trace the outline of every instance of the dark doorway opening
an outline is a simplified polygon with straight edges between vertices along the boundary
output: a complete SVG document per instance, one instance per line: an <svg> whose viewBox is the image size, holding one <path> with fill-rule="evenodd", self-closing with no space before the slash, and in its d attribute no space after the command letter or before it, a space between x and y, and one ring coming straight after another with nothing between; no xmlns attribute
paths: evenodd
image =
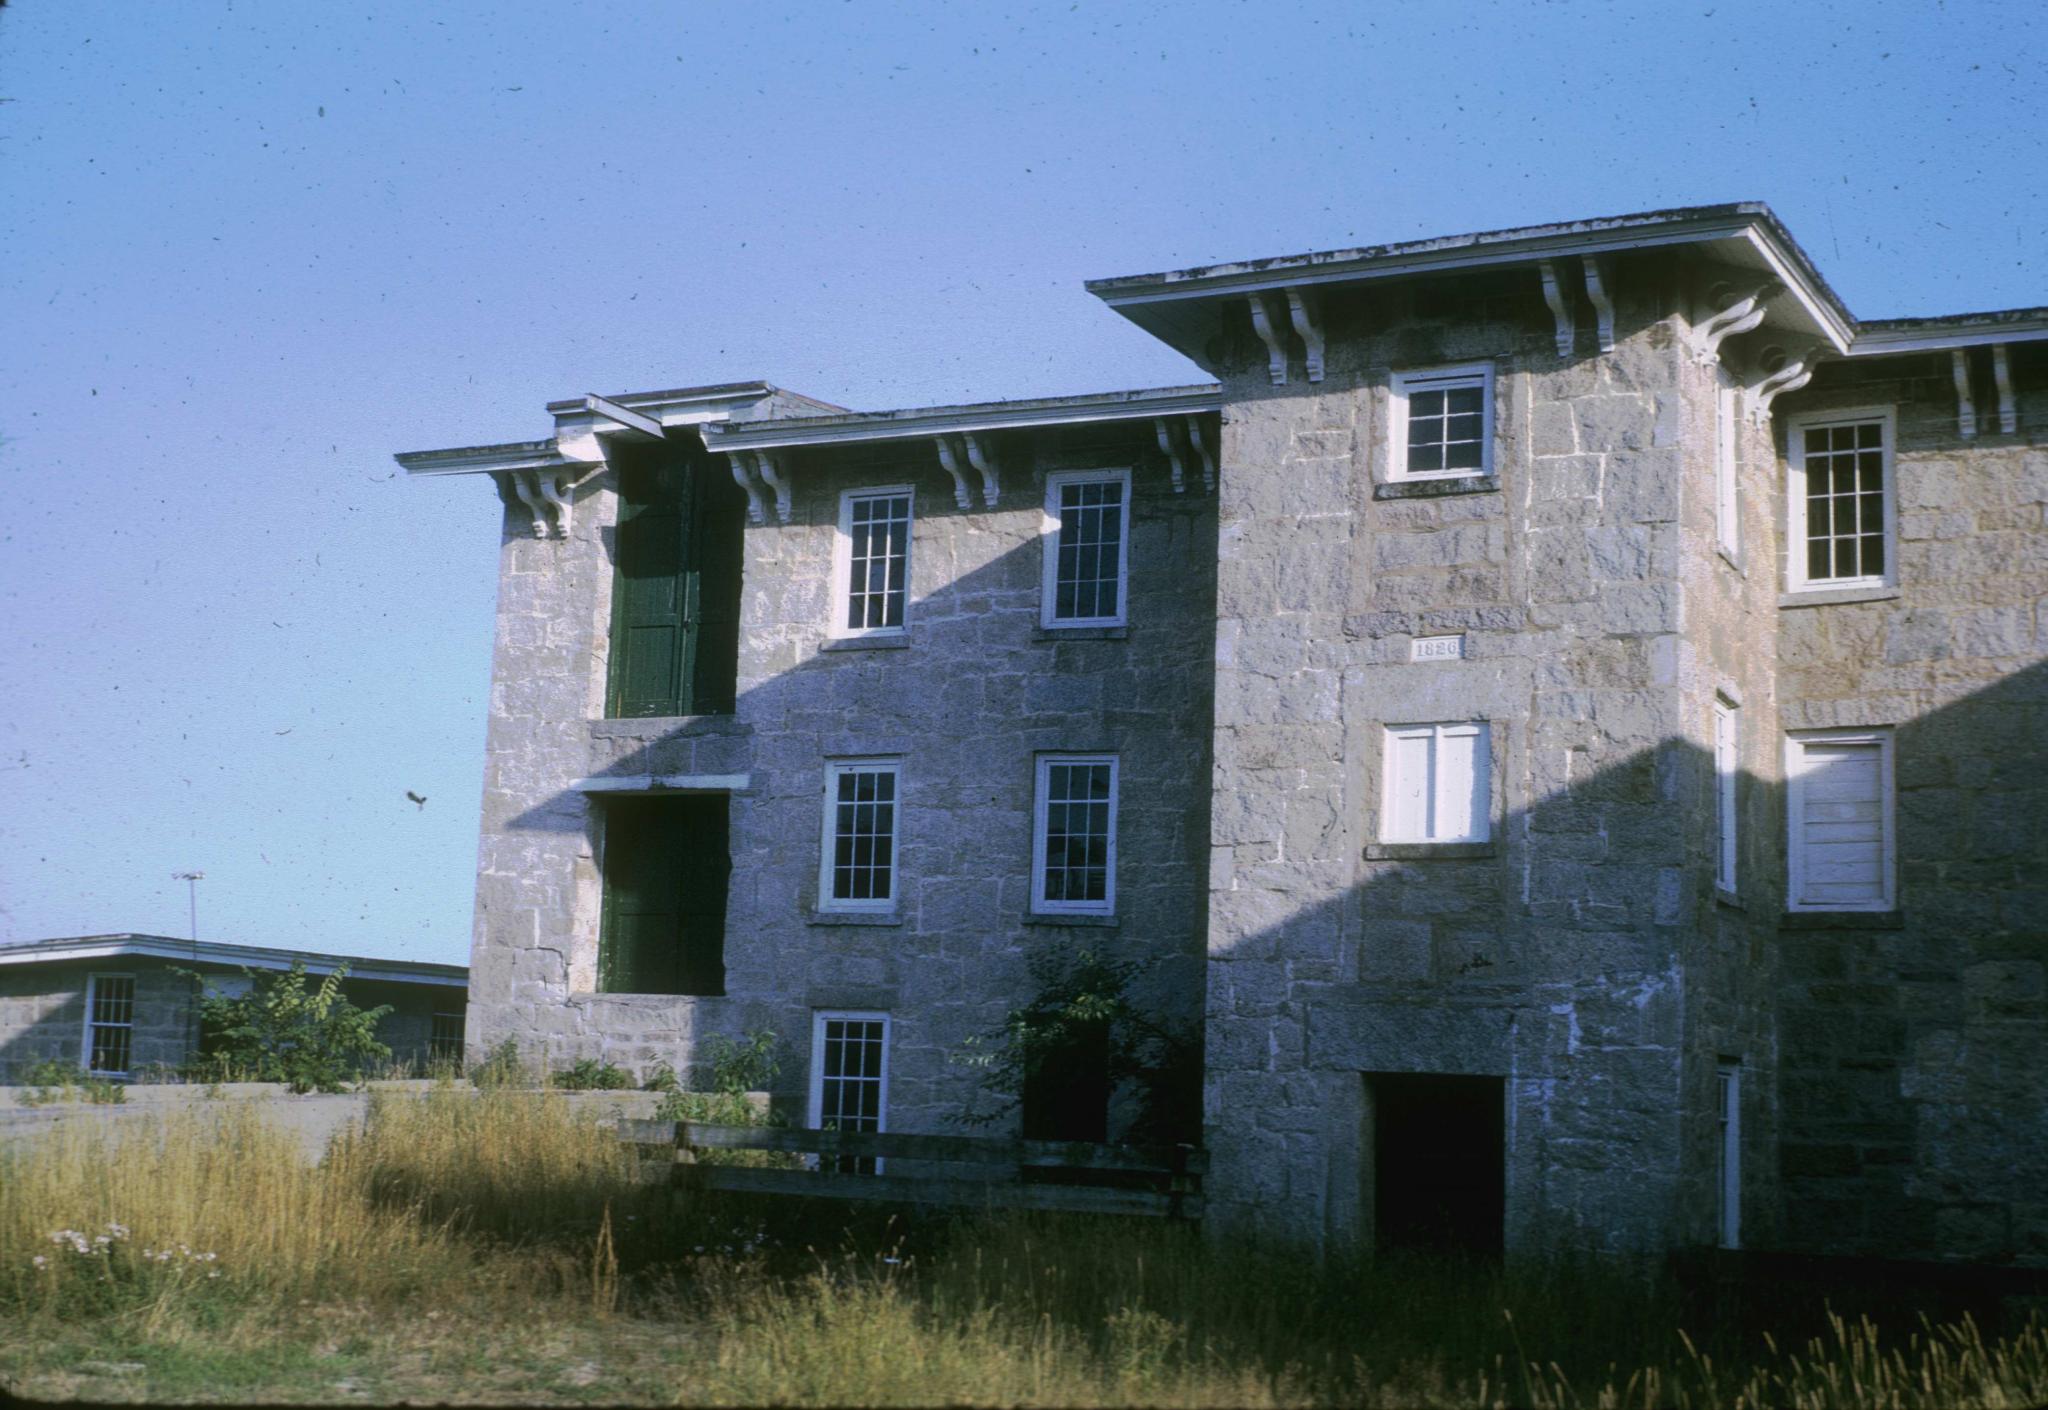
<svg viewBox="0 0 2048 1410"><path fill-rule="evenodd" d="M714 996L725 993L724 930L730 862L727 793L608 799L604 806L603 908L599 958L599 987L602 992Z"/></svg>
<svg viewBox="0 0 2048 1410"><path fill-rule="evenodd" d="M1373 1194L1375 1241L1378 1249L1497 1258L1502 1250L1505 1191L1504 1082L1500 1077L1405 1074L1368 1074L1373 1116Z"/></svg>

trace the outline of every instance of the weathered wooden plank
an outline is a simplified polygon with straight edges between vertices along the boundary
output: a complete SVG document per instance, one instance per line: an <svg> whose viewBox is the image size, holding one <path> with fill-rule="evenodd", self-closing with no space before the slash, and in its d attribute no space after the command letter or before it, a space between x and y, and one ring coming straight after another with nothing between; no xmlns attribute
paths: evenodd
<svg viewBox="0 0 2048 1410"><path fill-rule="evenodd" d="M1163 1217L1175 1212L1172 1197L1164 1193L1085 1186L1045 1185L878 1175L833 1175L814 1172L723 1166L695 1166L684 1179L720 1191L972 1208L1005 1208ZM1200 1195L1182 1196L1179 1212L1185 1218L1199 1218L1203 1208Z"/></svg>
<svg viewBox="0 0 2048 1410"><path fill-rule="evenodd" d="M1193 1148L1122 1146L908 1133L860 1133L789 1128L728 1126L705 1123L682 1123L684 1144L696 1149L747 1149L1005 1165L1200 1175L1207 1172L1207 1152ZM674 1143L677 1122L621 1120L620 1139L649 1146Z"/></svg>

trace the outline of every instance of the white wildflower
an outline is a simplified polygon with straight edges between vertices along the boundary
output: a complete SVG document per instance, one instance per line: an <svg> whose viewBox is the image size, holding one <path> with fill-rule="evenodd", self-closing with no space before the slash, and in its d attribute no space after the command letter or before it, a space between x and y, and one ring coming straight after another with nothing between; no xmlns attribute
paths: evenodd
<svg viewBox="0 0 2048 1410"><path fill-rule="evenodd" d="M45 1256L39 1255L35 1255L32 1259L33 1265L37 1267L43 1267L47 1265L47 1260Z"/></svg>

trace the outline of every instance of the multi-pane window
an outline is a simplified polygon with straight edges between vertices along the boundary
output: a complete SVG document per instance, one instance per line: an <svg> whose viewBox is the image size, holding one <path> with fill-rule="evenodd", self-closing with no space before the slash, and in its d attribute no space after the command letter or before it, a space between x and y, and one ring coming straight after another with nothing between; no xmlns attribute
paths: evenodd
<svg viewBox="0 0 2048 1410"><path fill-rule="evenodd" d="M1717 1242L1721 1248L1740 1248L1740 1190L1741 1184L1740 1161L1741 1070L1739 1064L1725 1059L1717 1067Z"/></svg>
<svg viewBox="0 0 2048 1410"><path fill-rule="evenodd" d="M1037 761L1037 809L1033 909L1038 912L1111 914L1114 908L1118 760L1111 755L1044 755Z"/></svg>
<svg viewBox="0 0 2048 1410"><path fill-rule="evenodd" d="M460 1061L464 1056L465 1016L461 1009L436 1011L432 1014L428 1053L429 1059L435 1061Z"/></svg>
<svg viewBox="0 0 2048 1410"><path fill-rule="evenodd" d="M900 634L906 627L913 496L908 486L849 492L841 499L838 579L844 594L836 609L834 634L842 637Z"/></svg>
<svg viewBox="0 0 2048 1410"><path fill-rule="evenodd" d="M1787 740L1789 908L1796 911L1885 911L1894 907L1892 735L1889 729L1808 732L1792 735Z"/></svg>
<svg viewBox="0 0 2048 1410"><path fill-rule="evenodd" d="M130 975L94 974L89 977L87 990L86 1067L92 1073L124 1077L131 1069L134 1013L134 978Z"/></svg>
<svg viewBox="0 0 2048 1410"><path fill-rule="evenodd" d="M1794 420L1788 432L1793 463L1792 489L1791 587L1881 586L1893 582L1890 412Z"/></svg>
<svg viewBox="0 0 2048 1410"><path fill-rule="evenodd" d="M1393 429L1389 478L1395 480L1484 475L1492 473L1492 365L1478 365L1394 374L1392 381Z"/></svg>
<svg viewBox="0 0 2048 1410"><path fill-rule="evenodd" d="M820 908L828 910L889 910L895 905L895 871L898 824L899 764L895 761L848 761L828 765L825 801L825 844L821 873Z"/></svg>
<svg viewBox="0 0 2048 1410"><path fill-rule="evenodd" d="M811 1091L813 1127L847 1132L872 1133L885 1130L886 1112L889 1017L886 1013L818 1012L814 1015ZM828 1168L841 1173L876 1173L882 1162L871 1157L840 1157L828 1163Z"/></svg>
<svg viewBox="0 0 2048 1410"><path fill-rule="evenodd" d="M1384 796L1381 836L1384 842L1484 842L1490 839L1490 729L1486 722L1454 722L1387 726L1386 730Z"/></svg>
<svg viewBox="0 0 2048 1410"><path fill-rule="evenodd" d="M1057 473L1048 477L1046 512L1048 521L1042 621L1045 626L1122 625L1125 619L1129 476L1126 470Z"/></svg>
<svg viewBox="0 0 2048 1410"><path fill-rule="evenodd" d="M1737 782L1739 774L1739 710L1733 702L1722 696L1716 699L1713 707L1716 786L1715 795L1717 831L1716 885L1720 891L1732 896L1737 893Z"/></svg>
<svg viewBox="0 0 2048 1410"><path fill-rule="evenodd" d="M1717 540L1720 549L1733 560L1739 553L1738 444L1737 389L1723 380L1716 388L1715 465Z"/></svg>

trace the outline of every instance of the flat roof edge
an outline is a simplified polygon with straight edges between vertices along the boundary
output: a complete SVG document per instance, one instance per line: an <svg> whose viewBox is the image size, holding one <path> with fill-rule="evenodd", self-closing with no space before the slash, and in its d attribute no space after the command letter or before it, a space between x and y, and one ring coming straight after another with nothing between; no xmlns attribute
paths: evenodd
<svg viewBox="0 0 2048 1410"><path fill-rule="evenodd" d="M0 946L0 966L88 959L155 958L280 970L303 961L310 972L326 972L346 964L354 977L367 980L392 978L439 984L468 985L468 967L431 962L279 949L219 942L195 942L172 937L119 933L106 935L38 941Z"/></svg>

